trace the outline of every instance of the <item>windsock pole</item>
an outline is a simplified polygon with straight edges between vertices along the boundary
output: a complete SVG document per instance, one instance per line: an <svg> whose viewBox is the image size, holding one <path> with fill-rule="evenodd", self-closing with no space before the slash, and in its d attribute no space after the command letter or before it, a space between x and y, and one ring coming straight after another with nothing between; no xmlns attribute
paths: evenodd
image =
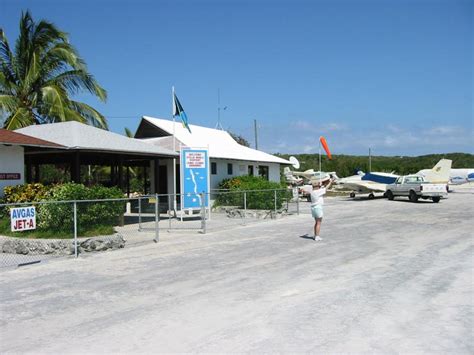
<svg viewBox="0 0 474 355"><path fill-rule="evenodd" d="M319 141L319 183L321 186L321 178L322 174L321 165L321 138Z"/></svg>

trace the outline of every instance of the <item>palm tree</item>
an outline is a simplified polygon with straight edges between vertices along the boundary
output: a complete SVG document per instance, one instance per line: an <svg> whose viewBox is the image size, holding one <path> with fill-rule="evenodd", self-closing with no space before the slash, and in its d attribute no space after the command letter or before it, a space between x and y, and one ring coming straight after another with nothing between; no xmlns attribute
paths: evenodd
<svg viewBox="0 0 474 355"><path fill-rule="evenodd" d="M67 33L61 31L53 24L43 20L37 23L33 21L31 15L28 11L22 14L20 22L20 34L16 41L14 51L12 51L2 28L0 28L0 117L4 118L3 127L11 130L35 124L50 123L68 121L78 121L98 127L107 129L107 122L104 116L87 104L72 100L71 96L80 92L87 91L105 103L107 95L105 91L88 71L85 63L76 50L68 41Z"/></svg>

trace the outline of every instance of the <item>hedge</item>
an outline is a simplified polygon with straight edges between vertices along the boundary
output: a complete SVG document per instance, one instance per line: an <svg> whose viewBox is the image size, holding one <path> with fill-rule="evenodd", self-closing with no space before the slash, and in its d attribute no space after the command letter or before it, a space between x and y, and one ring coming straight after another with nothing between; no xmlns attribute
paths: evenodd
<svg viewBox="0 0 474 355"><path fill-rule="evenodd" d="M274 190L277 190L277 202L276 206L279 210L282 206L284 201L288 198L290 193L284 186L279 183L266 180L260 177L250 176L241 176L221 181L218 188L224 191L217 193L214 205L217 206L234 206L240 208L244 208L244 196L243 191L250 191L246 193L246 207L249 209L260 209L267 210L274 209L275 205L275 194ZM268 191L258 191L260 190L270 190Z"/></svg>
<svg viewBox="0 0 474 355"><path fill-rule="evenodd" d="M5 189L5 201L9 203L32 202L51 202L36 205L37 213L37 230L44 234L50 232L51 238L71 235L74 224L74 210L72 202L58 202L63 201L112 199L123 198L123 194L117 187L110 188L99 186L89 188L81 184L71 183L61 184L47 188L39 184L27 184ZM77 202L77 226L79 235L89 235L92 230L104 230L104 227L111 227L119 224L119 219L125 211L125 201L110 201L106 202ZM109 228L109 232L113 233L113 229Z"/></svg>

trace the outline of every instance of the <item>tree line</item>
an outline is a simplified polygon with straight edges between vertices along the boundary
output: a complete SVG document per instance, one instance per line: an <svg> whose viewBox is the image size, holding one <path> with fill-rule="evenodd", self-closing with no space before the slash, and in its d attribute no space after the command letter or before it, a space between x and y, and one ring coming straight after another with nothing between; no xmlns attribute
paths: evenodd
<svg viewBox="0 0 474 355"><path fill-rule="evenodd" d="M422 169L432 168L440 159L444 158L452 160L452 168L474 168L474 155L466 153L449 153L445 154L433 154L413 157L409 156L371 156L371 171L384 172L394 172L401 175L415 173ZM369 160L368 156L341 155L332 155L332 160L329 160L324 154L321 158L322 166L322 171L335 171L339 177L344 177L353 175L359 170L369 173ZM294 156L299 160L300 164L299 172L309 169L319 170L319 154L275 154L287 160L290 156Z"/></svg>

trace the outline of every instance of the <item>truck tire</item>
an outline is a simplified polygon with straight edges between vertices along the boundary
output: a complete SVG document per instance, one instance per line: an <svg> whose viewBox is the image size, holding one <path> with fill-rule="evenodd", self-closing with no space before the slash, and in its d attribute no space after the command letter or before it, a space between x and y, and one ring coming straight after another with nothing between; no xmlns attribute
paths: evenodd
<svg viewBox="0 0 474 355"><path fill-rule="evenodd" d="M412 189L409 194L409 200L412 202L416 202L418 201L418 197L414 191Z"/></svg>
<svg viewBox="0 0 474 355"><path fill-rule="evenodd" d="M352 198L355 198L355 193L353 192L351 192L349 196Z"/></svg>
<svg viewBox="0 0 474 355"><path fill-rule="evenodd" d="M440 201L440 197L433 197L432 200L434 203L438 203Z"/></svg>
<svg viewBox="0 0 474 355"><path fill-rule="evenodd" d="M388 190L387 192L386 190L386 197L390 200L394 200L394 196L392 192L393 191Z"/></svg>
<svg viewBox="0 0 474 355"><path fill-rule="evenodd" d="M372 193L371 192L368 196L368 199L374 199L375 197L376 196Z"/></svg>

